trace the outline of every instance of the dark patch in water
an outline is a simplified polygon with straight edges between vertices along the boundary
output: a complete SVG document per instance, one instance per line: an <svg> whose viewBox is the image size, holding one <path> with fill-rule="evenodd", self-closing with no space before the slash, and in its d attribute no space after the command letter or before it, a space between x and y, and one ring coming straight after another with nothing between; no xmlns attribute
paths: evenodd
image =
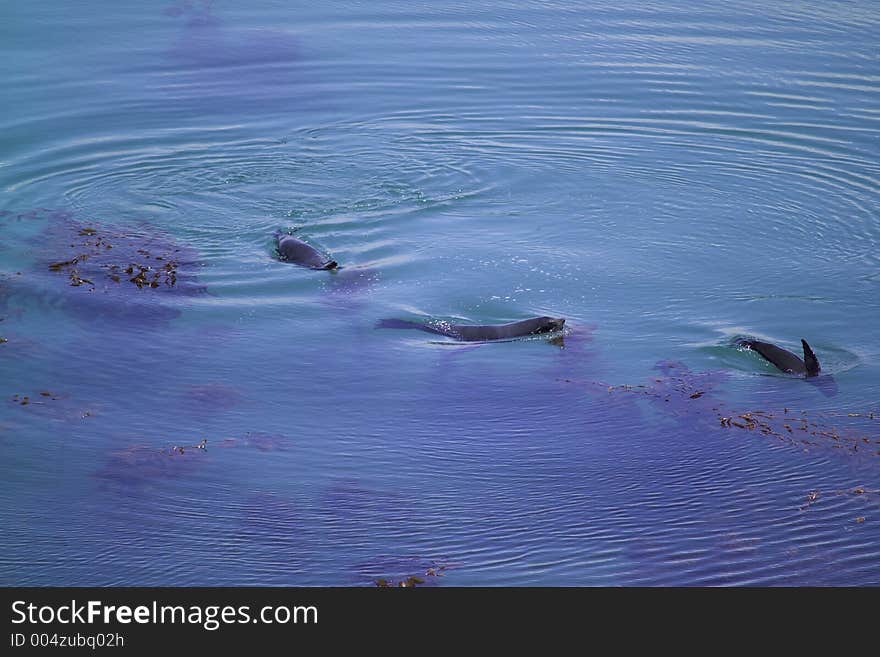
<svg viewBox="0 0 880 657"><path fill-rule="evenodd" d="M831 398L837 396L839 392L839 389L833 376L829 375L819 375L821 376L806 378L805 381L816 389L826 397Z"/></svg>
<svg viewBox="0 0 880 657"><path fill-rule="evenodd" d="M728 429L739 429L757 433L789 443L795 446L807 448L827 447L853 454L880 455L880 441L873 426L867 433L861 428L843 427L829 423L826 415L821 413L809 414L805 411L796 412L786 408L781 411L768 411L762 410L725 413L719 408L718 419L721 427Z"/></svg>
<svg viewBox="0 0 880 657"><path fill-rule="evenodd" d="M199 413L226 411L238 406L244 400L241 392L237 389L222 383L213 383L189 386L183 395L183 402L189 410Z"/></svg>
<svg viewBox="0 0 880 657"><path fill-rule="evenodd" d="M264 540L269 536L273 542L286 542L297 535L297 531L304 523L304 517L300 509L289 500L275 493L260 493L249 498L243 505L241 509L241 528L247 537L258 537Z"/></svg>
<svg viewBox="0 0 880 657"><path fill-rule="evenodd" d="M683 363L672 361L661 361L653 368L663 373L662 377L653 377L650 383L637 385L605 386L608 393L627 393L647 399L664 413L680 418L687 417L697 420L712 418L712 411L721 403L716 399L715 390L729 376L723 371L714 372L694 373ZM596 382L595 386L602 386Z"/></svg>
<svg viewBox="0 0 880 657"><path fill-rule="evenodd" d="M284 451L288 448L289 438L282 434L273 434L261 432L248 432L240 438L226 438L219 442L219 446L225 448L235 448L239 447L252 448L262 452Z"/></svg>
<svg viewBox="0 0 880 657"><path fill-rule="evenodd" d="M302 83L307 79L308 71L301 66L301 49L297 38L286 30L267 27L239 27L234 21L222 19L209 2L184 2L166 10L181 27L171 47L164 52L163 73L156 90L165 105L195 120L203 121L217 112L241 115L271 111L286 111L319 102L313 94L306 94ZM260 174L249 165L247 171L237 170L230 175L231 180ZM277 177L274 170L269 174L274 181Z"/></svg>
<svg viewBox="0 0 880 657"><path fill-rule="evenodd" d="M21 280L22 272L16 272L12 274L0 272L0 323L11 317L21 317L24 309L20 306L12 306L11 301L13 298L17 282Z"/></svg>
<svg viewBox="0 0 880 657"><path fill-rule="evenodd" d="M162 14L176 18L182 16L186 18L186 25L191 27L215 25L220 22L212 12L213 0L184 0L164 8Z"/></svg>
<svg viewBox="0 0 880 657"><path fill-rule="evenodd" d="M359 540L364 540L374 531L388 532L389 527L403 528L409 526L413 520L412 501L402 496L387 491L364 488L359 482L344 480L333 484L320 495L318 512L327 521L327 529L340 533L340 538L348 535L357 536Z"/></svg>
<svg viewBox="0 0 880 657"><path fill-rule="evenodd" d="M805 410L797 411L785 407L776 410L760 409L733 409L725 402L718 399L714 389L728 377L725 372L712 372L694 373L681 363L663 360L654 367L665 376L654 378L649 384L635 385L607 386L608 393L622 393L636 395L647 399L662 412L680 418L689 418L694 425L750 432L786 442L801 449L828 447L853 454L880 455L880 441L877 437L876 427L864 422L880 418L880 414L869 411L862 413L809 413ZM841 427L841 422L829 419L847 417L849 426ZM861 424L849 419L862 418Z"/></svg>
<svg viewBox="0 0 880 657"><path fill-rule="evenodd" d="M184 298L204 293L206 289L197 281L197 271L200 265L195 251L152 227L145 225L130 229L101 225L95 222L84 223L74 220L69 212L41 210L33 215L47 223L41 233L23 240L19 247L34 254L34 269L15 276L5 275L0 294L0 307L8 307L10 298L18 298L32 302L38 298L45 306L58 308L93 325L96 319L122 321L130 328L147 328L161 325L180 314L179 306Z"/></svg>
<svg viewBox="0 0 880 657"><path fill-rule="evenodd" d="M7 224L23 222L42 221L63 221L70 220L73 216L71 212L66 210L60 210L42 207L38 207L30 210L18 212L12 211L0 211L0 224Z"/></svg>
<svg viewBox="0 0 880 657"><path fill-rule="evenodd" d="M71 222L66 226L50 230L45 242L55 247L67 242L67 253L47 265L50 271L64 274L73 288L88 285L93 289L102 284L112 283L126 287L126 283L134 285L137 289L191 292L201 289L195 284L195 274L181 268L195 263L194 254L187 252L168 237L160 235L152 231L141 234L128 234L105 228L96 228L92 226L77 226Z"/></svg>
<svg viewBox="0 0 880 657"><path fill-rule="evenodd" d="M60 394L47 390L40 390L29 393L17 393L10 396L7 401L8 405L19 408L28 412L34 412L42 414L46 417L67 422L77 420L81 420L93 417L95 413L94 408L84 408L73 402L67 394Z"/></svg>
<svg viewBox="0 0 880 657"><path fill-rule="evenodd" d="M106 483L136 487L159 480L186 476L192 473L195 466L200 463L207 449L207 440L194 445L174 446L160 449L144 446L134 446L110 453L104 466L94 474Z"/></svg>

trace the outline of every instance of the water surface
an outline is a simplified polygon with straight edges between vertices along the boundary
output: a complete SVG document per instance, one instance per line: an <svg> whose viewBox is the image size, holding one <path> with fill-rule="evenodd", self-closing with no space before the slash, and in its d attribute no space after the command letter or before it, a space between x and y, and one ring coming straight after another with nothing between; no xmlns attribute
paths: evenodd
<svg viewBox="0 0 880 657"><path fill-rule="evenodd" d="M880 419L880 355L875 328L880 322L880 71L877 43L880 16L874 3L632 2L331 3L92 2L64 8L44 3L7 3L0 12L4 98L0 120L0 349L0 455L3 465L0 583L27 585L370 585L377 577L402 578L446 566L432 584L482 585L880 584ZM441 344L426 333L374 329L381 318L506 322L544 314L568 318L564 346L539 339L477 346ZM746 334L794 349L805 336L816 351L826 375L813 383L786 377L731 343ZM300 269L274 259L271 233L292 228L345 266L336 274ZM146 285L130 282L147 266Z"/></svg>

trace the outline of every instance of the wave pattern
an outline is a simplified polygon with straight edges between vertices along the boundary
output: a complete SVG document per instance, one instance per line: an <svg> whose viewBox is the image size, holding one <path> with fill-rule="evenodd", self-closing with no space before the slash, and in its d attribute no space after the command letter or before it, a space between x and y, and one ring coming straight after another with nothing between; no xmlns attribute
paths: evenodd
<svg viewBox="0 0 880 657"><path fill-rule="evenodd" d="M877 427L880 218L878 15L872 3L696 4L463 2L417 7L401 0L291 9L262 1L242 8L189 0L158 8L128 1L110 15L84 10L75 26L35 3L0 27L9 56L0 61L8 97L0 128L0 450L4 467L0 584L370 584L432 573L437 584L770 585L879 584ZM480 323L510 321L541 313L567 317L564 341L452 346L373 328L379 318L435 316ZM828 376L820 386L778 375L731 345L742 334L791 345L804 336L815 346ZM729 411L815 417L817 435L801 442L718 422ZM344 265L336 274L301 269L275 259L272 234L291 229ZM187 254L180 264L193 288L150 296L156 247ZM57 272L93 236L119 248ZM111 286L113 276L137 264L147 285ZM100 274L103 287L75 282Z"/></svg>

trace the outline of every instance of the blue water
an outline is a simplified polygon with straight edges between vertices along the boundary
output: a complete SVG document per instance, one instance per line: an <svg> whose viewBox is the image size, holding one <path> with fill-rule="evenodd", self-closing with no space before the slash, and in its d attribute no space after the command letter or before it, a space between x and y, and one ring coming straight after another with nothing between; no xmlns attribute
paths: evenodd
<svg viewBox="0 0 880 657"><path fill-rule="evenodd" d="M0 585L364 585L416 575L438 585L880 584L880 156L880 12L875 2L479 2L141 2L4 3L0 11L0 338ZM497 324L543 314L567 318L565 336L460 346L423 332L375 329L382 318ZM822 362L823 376L810 382L783 375L733 342L746 335L795 349L805 336ZM271 233L298 227L300 235L344 265L338 273L310 271L275 259ZM165 276L140 286L129 281L139 264Z"/></svg>

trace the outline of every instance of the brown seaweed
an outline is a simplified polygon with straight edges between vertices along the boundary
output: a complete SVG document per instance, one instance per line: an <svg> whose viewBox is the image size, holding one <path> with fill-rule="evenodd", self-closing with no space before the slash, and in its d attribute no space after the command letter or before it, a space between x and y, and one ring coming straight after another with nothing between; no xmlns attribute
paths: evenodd
<svg viewBox="0 0 880 657"><path fill-rule="evenodd" d="M34 254L35 266L14 282L9 275L0 287L0 311L5 304L3 297L18 296L31 299L44 297L46 306L58 307L89 320L120 320L145 326L165 322L179 315L182 299L206 292L197 279L201 264L195 251L153 226L142 224L136 226L106 225L94 220L84 222L74 219L69 212L46 211L33 214L45 225L42 231L20 240L18 246Z"/></svg>
<svg viewBox="0 0 880 657"><path fill-rule="evenodd" d="M77 401L72 399L66 394L56 393L46 390L27 393L17 393L8 398L7 404L22 409L22 412L37 412L46 417L65 422L84 419L92 417L95 413L94 408L83 408Z"/></svg>
<svg viewBox="0 0 880 657"><path fill-rule="evenodd" d="M786 442L803 450L822 446L855 454L880 455L880 439L875 428L864 424L880 417L875 411L813 413L803 410L797 411L784 407L780 409L735 409L716 397L715 387L727 377L723 372L694 373L681 363L662 360L655 368L664 376L654 377L648 384L607 386L607 393L635 395L649 400L664 412L680 418L688 415L705 425L727 430L738 430ZM860 421L862 426L856 426L856 419ZM840 426L844 421L850 426Z"/></svg>
<svg viewBox="0 0 880 657"><path fill-rule="evenodd" d="M382 557L368 563L360 564L357 568L360 577L370 582L375 586L381 588L413 588L419 586L438 586L449 569L455 567L448 562L416 557Z"/></svg>
<svg viewBox="0 0 880 657"><path fill-rule="evenodd" d="M178 477L190 474L198 456L207 451L207 438L194 445L175 445L164 448L159 448L137 445L111 452L102 468L93 475L101 480L127 486L138 486L152 481Z"/></svg>
<svg viewBox="0 0 880 657"><path fill-rule="evenodd" d="M125 273L125 279L139 289L173 288L177 285L181 262L179 258L180 248L157 240L156 236L134 235L116 232L106 228L99 230L93 227L84 227L77 230L75 236L89 238L72 242L69 246L77 252L73 257L49 263L48 268L51 272L61 272L67 275L71 285L76 287L86 284L96 287L94 280L84 277L81 272L87 270L94 279L104 278L114 283L121 283ZM150 249L141 247L144 243L151 245Z"/></svg>

